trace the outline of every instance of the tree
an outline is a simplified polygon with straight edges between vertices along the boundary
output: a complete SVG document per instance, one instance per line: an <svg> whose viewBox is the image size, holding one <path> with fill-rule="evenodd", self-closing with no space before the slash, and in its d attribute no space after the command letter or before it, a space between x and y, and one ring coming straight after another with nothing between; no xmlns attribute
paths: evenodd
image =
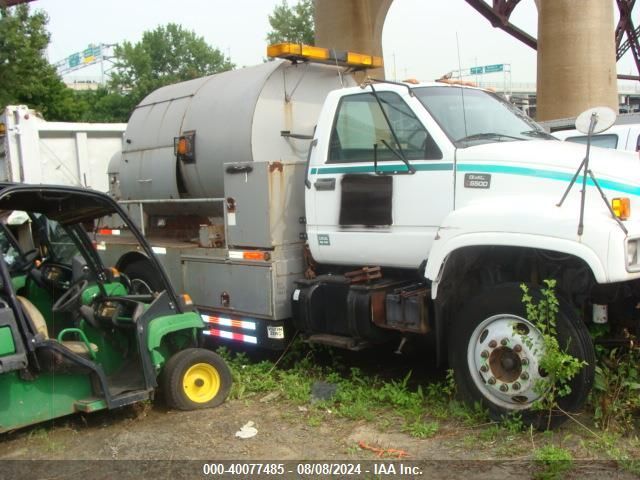
<svg viewBox="0 0 640 480"><path fill-rule="evenodd" d="M192 31L185 30L179 25L171 23L165 26L160 26L154 30L143 33L142 40L134 45L127 41L115 47L114 52L116 59L115 70L109 83L109 90L125 95L127 107L129 113L143 98L157 88L170 84L228 70L234 67L229 58L225 57L221 51L208 45L202 36L198 36ZM106 98L107 102L116 100ZM120 103L117 108L123 108Z"/></svg>
<svg viewBox="0 0 640 480"><path fill-rule="evenodd" d="M62 81L55 69L44 56L49 40L49 34L46 29L48 18L45 12L39 11L31 13L28 5L24 4L9 8L0 6L0 109L11 104L25 104L39 111L49 120L62 120L75 117L78 113L73 101L73 94Z"/></svg>
<svg viewBox="0 0 640 480"><path fill-rule="evenodd" d="M301 0L295 5L290 8L286 0L282 0L281 4L275 7L273 12L268 18L270 24L272 29L267 35L267 41L271 44L286 42L314 45L314 20L313 18L314 8L312 0Z"/></svg>
<svg viewBox="0 0 640 480"><path fill-rule="evenodd" d="M130 100L124 95L109 91L106 87L101 87L96 90L91 90L73 91L74 102L78 110L78 115L74 118L69 120L83 122L105 122L109 123L118 122L127 122L131 112Z"/></svg>

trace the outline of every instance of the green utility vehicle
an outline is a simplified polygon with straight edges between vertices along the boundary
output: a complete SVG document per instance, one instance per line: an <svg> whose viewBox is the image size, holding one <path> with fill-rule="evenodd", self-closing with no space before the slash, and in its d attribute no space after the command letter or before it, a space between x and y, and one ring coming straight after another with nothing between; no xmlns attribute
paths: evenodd
<svg viewBox="0 0 640 480"><path fill-rule="evenodd" d="M111 409L153 398L159 385L169 406L184 410L217 406L225 400L231 385L231 374L224 361L212 351L198 348L204 323L187 295L177 296L144 238L118 205L108 195L70 187L0 184L0 341L0 433L73 413ZM140 293L125 275L104 265L92 240L99 224L106 219L115 220L126 226L139 243L138 250L154 269L154 280L163 287L156 293Z"/></svg>

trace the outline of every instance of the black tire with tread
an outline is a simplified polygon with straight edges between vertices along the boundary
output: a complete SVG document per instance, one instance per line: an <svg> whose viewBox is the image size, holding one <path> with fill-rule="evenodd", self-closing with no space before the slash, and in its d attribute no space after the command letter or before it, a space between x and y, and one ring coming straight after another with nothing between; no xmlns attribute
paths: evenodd
<svg viewBox="0 0 640 480"><path fill-rule="evenodd" d="M486 290L472 299L456 314L448 333L449 341L448 349L450 366L454 371L459 397L468 404L479 402L488 409L491 418L498 421L513 412L521 413L523 422L541 430L558 426L568 418L560 412L554 412L549 420L549 411L519 410L510 410L492 403L480 392L470 374L467 359L468 343L474 330L483 320L497 314L511 313L526 319L526 310L522 302L523 293L519 284L510 284L496 286ZM587 363L569 383L572 393L558 399L558 404L562 410L571 413L577 412L588 398L594 379L596 361L593 343L587 328L583 321L578 317L569 303L558 295L559 309L556 325L560 346L566 349L567 353ZM540 291L530 286L530 293L536 302L541 296Z"/></svg>
<svg viewBox="0 0 640 480"><path fill-rule="evenodd" d="M164 366L161 379L161 385L166 403L169 407L180 410L191 410L217 407L225 401L230 392L232 384L232 374L226 363L219 355L212 351L200 348L190 348L178 352L171 357ZM218 393L209 402L199 403L191 401L185 394L182 385L182 380L185 373L191 366L198 363L208 363L216 369L220 377L220 387Z"/></svg>

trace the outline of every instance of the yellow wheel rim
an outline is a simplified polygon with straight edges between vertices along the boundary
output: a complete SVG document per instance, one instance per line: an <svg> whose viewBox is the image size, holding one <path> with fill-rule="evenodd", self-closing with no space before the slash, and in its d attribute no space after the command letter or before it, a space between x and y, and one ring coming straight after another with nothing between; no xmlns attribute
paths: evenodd
<svg viewBox="0 0 640 480"><path fill-rule="evenodd" d="M198 363L190 367L185 373L183 379L183 390L187 398L191 401L197 403L206 403L212 400L219 392L221 384L220 376L216 368L207 363Z"/></svg>

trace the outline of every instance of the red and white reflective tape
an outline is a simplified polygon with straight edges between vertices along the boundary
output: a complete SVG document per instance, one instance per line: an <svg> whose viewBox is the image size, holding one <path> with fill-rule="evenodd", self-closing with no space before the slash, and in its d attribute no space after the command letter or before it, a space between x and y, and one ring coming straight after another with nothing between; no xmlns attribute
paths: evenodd
<svg viewBox="0 0 640 480"><path fill-rule="evenodd" d="M103 235L116 235L116 236L121 234L121 230L117 229L100 229L99 231L98 229L98 234Z"/></svg>
<svg viewBox="0 0 640 480"><path fill-rule="evenodd" d="M209 330L205 330L202 332L206 335L215 336L231 340L244 342L246 343L257 344L257 337L253 336L214 329Z"/></svg>
<svg viewBox="0 0 640 480"><path fill-rule="evenodd" d="M204 314L200 316L205 322L227 327L238 328L246 330L256 330L256 323L248 321L232 319L224 317L205 315Z"/></svg>

